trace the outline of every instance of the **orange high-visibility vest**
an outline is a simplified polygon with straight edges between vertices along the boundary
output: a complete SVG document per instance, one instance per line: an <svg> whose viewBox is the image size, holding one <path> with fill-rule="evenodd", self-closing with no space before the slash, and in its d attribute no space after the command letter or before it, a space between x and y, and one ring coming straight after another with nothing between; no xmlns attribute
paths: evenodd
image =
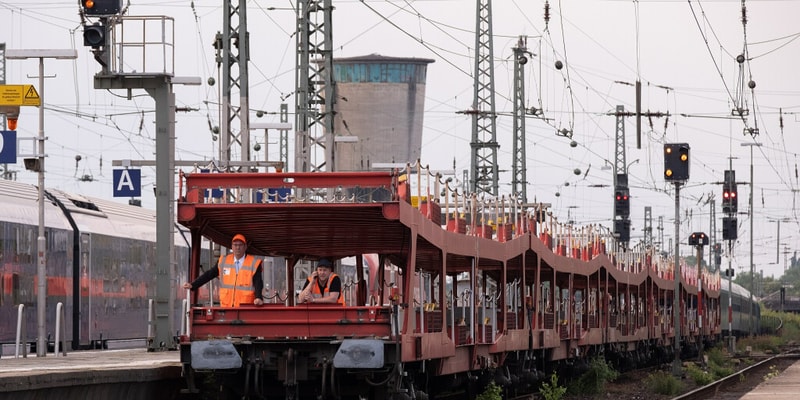
<svg viewBox="0 0 800 400"><path fill-rule="evenodd" d="M316 298L322 298L324 294L320 292L319 285L313 282L313 277L309 276L308 278L310 286L312 286L311 291L311 295ZM324 292L329 293L330 291L330 285L331 283L337 275L335 273L331 273L325 285ZM339 295L337 302L343 306L345 306L345 299L342 292L340 290Z"/></svg>
<svg viewBox="0 0 800 400"><path fill-rule="evenodd" d="M243 304L252 304L256 297L255 290L253 286L253 278L261 261L250 255L246 255L242 261L238 274L236 273L235 260L233 253L226 256L221 256L218 263L219 277L221 282L219 290L220 303L222 307L237 307Z"/></svg>

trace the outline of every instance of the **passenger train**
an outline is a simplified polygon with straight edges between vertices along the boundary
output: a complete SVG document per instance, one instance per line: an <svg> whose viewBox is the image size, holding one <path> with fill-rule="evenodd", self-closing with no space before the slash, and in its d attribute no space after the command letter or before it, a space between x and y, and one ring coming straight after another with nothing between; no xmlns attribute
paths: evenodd
<svg viewBox="0 0 800 400"><path fill-rule="evenodd" d="M266 173L181 173L177 220L189 231L192 244L205 239L224 246L239 232L248 236L248 253L286 262L272 264L266 274L285 276L281 289L263 306L220 307L191 295L187 331L179 340L187 394L223 389L238 397L296 399L378 399L475 398L491 381L501 386L507 398L532 393L547 374L586 364L591 357L604 357L620 369L671 361L677 356L688 357L722 339L728 329L727 286L716 271L689 266L671 256L643 246L627 246L601 225L581 226L560 222L542 206L522 204L509 197L488 200L462 194L418 165L390 172ZM339 260L335 272L342 276L346 305L297 303L294 297L315 261L323 257ZM741 331L748 310L749 294L737 285L733 293L734 330ZM201 256L194 255L187 273L191 280L200 274ZM224 189L228 195L212 201L208 189ZM264 195L277 190L287 195L278 200Z"/></svg>
<svg viewBox="0 0 800 400"><path fill-rule="evenodd" d="M156 219L155 210L49 189L45 189L44 221L46 244L46 331L51 343L55 338L56 304L64 303L67 349L105 348L110 341L139 340L143 343L148 333L148 302L155 297ZM9 344L15 343L20 309L23 305L21 319L27 336L20 340L35 347L37 331L37 283L38 191L36 186L12 181L0 180L0 281L0 341L8 356ZM187 233L176 228L175 240L177 268L175 280L185 282L189 258ZM185 291L176 290L175 326L180 326L180 305Z"/></svg>

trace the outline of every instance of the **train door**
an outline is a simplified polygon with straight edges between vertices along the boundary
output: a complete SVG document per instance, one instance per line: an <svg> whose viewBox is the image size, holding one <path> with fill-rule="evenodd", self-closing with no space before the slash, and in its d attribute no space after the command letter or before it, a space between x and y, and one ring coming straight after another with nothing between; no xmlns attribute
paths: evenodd
<svg viewBox="0 0 800 400"><path fill-rule="evenodd" d="M81 233L80 248L79 272L80 286L79 306L80 314L80 331L79 344L84 345L90 342L92 335L92 312L91 314L93 297L92 288L92 275L91 234L87 233Z"/></svg>

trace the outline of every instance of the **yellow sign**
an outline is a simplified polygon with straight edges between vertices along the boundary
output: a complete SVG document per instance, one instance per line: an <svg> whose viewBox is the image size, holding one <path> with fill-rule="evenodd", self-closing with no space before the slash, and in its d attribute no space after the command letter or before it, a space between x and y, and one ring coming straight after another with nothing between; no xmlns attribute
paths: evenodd
<svg viewBox="0 0 800 400"><path fill-rule="evenodd" d="M39 95L33 85L0 85L0 106L41 106L41 100Z"/></svg>

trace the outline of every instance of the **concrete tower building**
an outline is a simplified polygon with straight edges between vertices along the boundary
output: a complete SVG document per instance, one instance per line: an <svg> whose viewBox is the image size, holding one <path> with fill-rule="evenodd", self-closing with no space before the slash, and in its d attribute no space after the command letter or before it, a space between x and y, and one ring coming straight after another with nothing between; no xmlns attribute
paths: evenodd
<svg viewBox="0 0 800 400"><path fill-rule="evenodd" d="M334 59L334 80L336 84L334 131L337 138L335 153L335 171L369 171L374 163L415 163L421 155L421 145L427 65L435 61L430 59L389 57L374 54L365 56Z"/></svg>

